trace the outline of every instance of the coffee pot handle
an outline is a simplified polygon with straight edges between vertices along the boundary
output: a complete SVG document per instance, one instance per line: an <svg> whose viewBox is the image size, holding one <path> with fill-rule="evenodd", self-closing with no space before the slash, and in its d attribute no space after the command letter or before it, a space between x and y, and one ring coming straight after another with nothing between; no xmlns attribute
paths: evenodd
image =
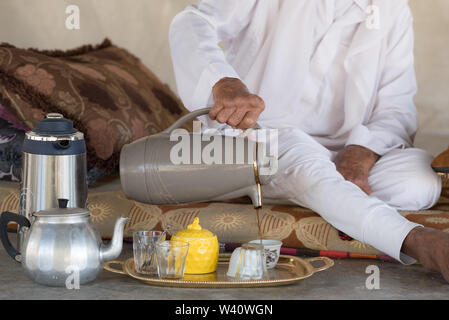
<svg viewBox="0 0 449 320"><path fill-rule="evenodd" d="M209 107L207 108L203 108L189 113L179 119L168 128L162 132L164 133L171 134L174 130L179 128L180 127L184 124L200 116L209 114L209 112L213 108ZM260 125L256 124L253 129L260 129Z"/></svg>
<svg viewBox="0 0 449 320"><path fill-rule="evenodd" d="M179 119L168 128L162 132L165 132L163 133L171 134L174 130L179 128L180 127L184 124L198 117L198 116L207 115L210 111L212 108L208 107L210 108L203 108L189 113Z"/></svg>
<svg viewBox="0 0 449 320"><path fill-rule="evenodd" d="M28 219L24 216L9 212L5 211L0 216L0 239L4 247L7 252L15 261L20 262L20 252L13 247L8 237L7 228L9 222L16 222L19 226L18 230L23 227L30 228L30 223Z"/></svg>

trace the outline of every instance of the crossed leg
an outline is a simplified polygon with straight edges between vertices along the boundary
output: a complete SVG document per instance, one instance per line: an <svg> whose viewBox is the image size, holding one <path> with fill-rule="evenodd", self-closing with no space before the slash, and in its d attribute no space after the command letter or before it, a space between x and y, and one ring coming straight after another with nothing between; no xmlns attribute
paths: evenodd
<svg viewBox="0 0 449 320"><path fill-rule="evenodd" d="M298 129L289 128L280 130L278 143L279 151L278 171L272 181L262 189L265 198L285 199L297 204L311 209L318 213L333 226L354 238L370 245L404 263L411 263L415 260L401 252L404 240L411 231L420 226L407 220L398 213L396 208L412 210L431 206L438 198L441 187L438 176L434 175L426 165L430 158L424 152L414 149L393 151L378 162L373 170L370 180L374 193L368 197L357 185L347 181L337 171L333 160L334 154L325 148L308 135Z"/></svg>
<svg viewBox="0 0 449 320"><path fill-rule="evenodd" d="M394 208L400 210L418 210L427 209L435 205L439 199L441 191L441 179L431 168L432 157L423 150L415 148L397 149L391 151L379 159L371 171L369 179L369 184L373 190L372 195L387 203Z"/></svg>

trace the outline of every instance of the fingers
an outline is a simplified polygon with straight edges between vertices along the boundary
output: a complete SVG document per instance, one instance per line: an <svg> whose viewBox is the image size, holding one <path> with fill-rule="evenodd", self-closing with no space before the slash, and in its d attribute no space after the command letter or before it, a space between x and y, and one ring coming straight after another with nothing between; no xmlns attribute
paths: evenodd
<svg viewBox="0 0 449 320"><path fill-rule="evenodd" d="M256 123L260 113L259 113L255 111L251 111L247 112L242 120L237 126L238 129L242 129L243 130L254 127Z"/></svg>
<svg viewBox="0 0 449 320"><path fill-rule="evenodd" d="M229 125L235 128L237 128L244 118L249 109L245 108L238 108L240 109L236 109L234 113L229 117L228 122Z"/></svg>
<svg viewBox="0 0 449 320"><path fill-rule="evenodd" d="M265 109L265 105L263 99L256 95L252 95L250 98L250 107L245 115L238 125L236 125L237 128L245 130L246 129L251 128L255 126L260 115L264 110Z"/></svg>
<svg viewBox="0 0 449 320"><path fill-rule="evenodd" d="M442 274L444 278L448 283L449 281L449 272L445 271L443 272L442 273Z"/></svg>
<svg viewBox="0 0 449 320"><path fill-rule="evenodd" d="M241 98L243 97L221 101L213 106L209 114L210 118L221 123L226 123L232 127L245 130L246 129L254 127L261 113L265 107L262 99L256 96L251 96Z"/></svg>
<svg viewBox="0 0 449 320"><path fill-rule="evenodd" d="M223 104L219 103L216 103L211 109L209 113L209 117L213 120L215 120L219 112L224 108Z"/></svg>
<svg viewBox="0 0 449 320"><path fill-rule="evenodd" d="M232 114L236 111L236 107L231 106L226 108L226 107L221 109L219 113L217 114L216 119L219 123L227 123Z"/></svg>

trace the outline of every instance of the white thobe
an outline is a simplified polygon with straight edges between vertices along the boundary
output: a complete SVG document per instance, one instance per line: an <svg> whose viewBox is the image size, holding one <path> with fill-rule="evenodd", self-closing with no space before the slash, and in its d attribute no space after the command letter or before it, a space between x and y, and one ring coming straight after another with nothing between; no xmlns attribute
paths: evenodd
<svg viewBox="0 0 449 320"><path fill-rule="evenodd" d="M263 188L265 198L283 198L315 210L331 224L355 238L371 245L403 262L412 262L400 253L401 244L409 231L418 225L409 222L398 214L396 209L418 209L431 206L438 199L441 182L430 168L431 158L423 151L411 148L417 127L417 117L413 99L416 92L416 83L413 62L413 33L411 12L405 0L244 0L203 0L194 6L190 6L174 18L170 30L170 43L178 91L186 107L192 110L213 104L212 87L220 78L231 77L242 79L252 93L259 95L265 102L266 108L257 122L263 127L280 129L279 144L279 170L273 182ZM333 161L335 153L348 145L361 145L383 156L373 169L369 181L374 193L369 197L352 183L347 182L335 169ZM226 49L224 54L218 43L222 41ZM208 126L214 126L210 120L205 120ZM414 188L405 192L407 186Z"/></svg>

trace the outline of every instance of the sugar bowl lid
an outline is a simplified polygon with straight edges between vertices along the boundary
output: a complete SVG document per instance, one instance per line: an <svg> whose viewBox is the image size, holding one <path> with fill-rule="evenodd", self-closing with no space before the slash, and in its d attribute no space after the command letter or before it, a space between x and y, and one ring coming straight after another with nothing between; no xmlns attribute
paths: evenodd
<svg viewBox="0 0 449 320"><path fill-rule="evenodd" d="M193 224L188 225L187 229L182 230L176 233L176 237L185 238L193 238L204 239L214 237L216 236L210 231L206 229L203 229L199 223L199 218L195 217L192 223Z"/></svg>

